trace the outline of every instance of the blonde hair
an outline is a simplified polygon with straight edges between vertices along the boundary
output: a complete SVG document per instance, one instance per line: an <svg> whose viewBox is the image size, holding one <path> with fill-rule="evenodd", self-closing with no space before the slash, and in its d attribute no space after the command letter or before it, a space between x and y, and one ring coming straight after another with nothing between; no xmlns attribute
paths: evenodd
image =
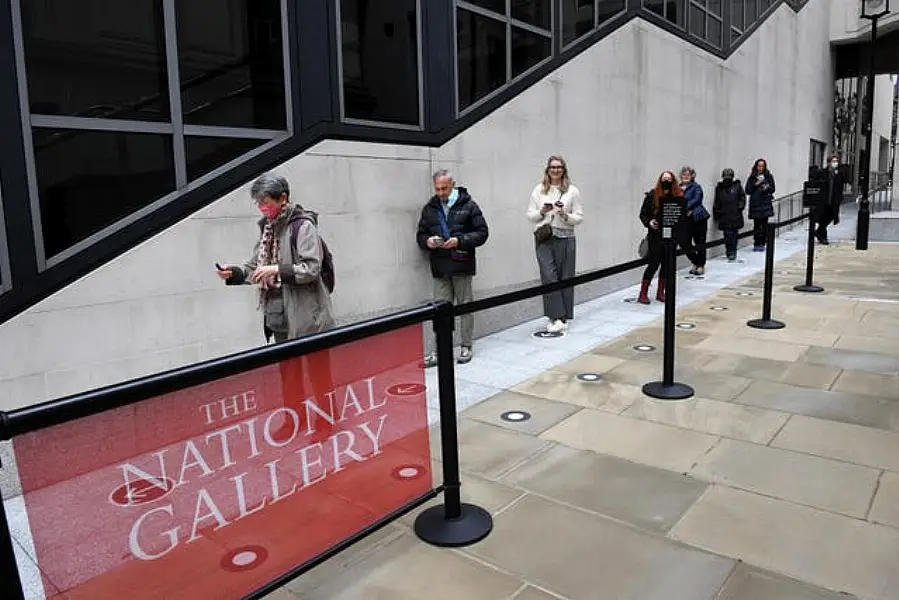
<svg viewBox="0 0 899 600"><path fill-rule="evenodd" d="M567 164L561 156L553 155L548 158L542 182L542 188L543 194L547 194L551 186L551 179L549 174L550 168L550 164L554 161L561 162L563 169L563 175L560 190L562 194L566 193L571 183L567 166Z"/></svg>

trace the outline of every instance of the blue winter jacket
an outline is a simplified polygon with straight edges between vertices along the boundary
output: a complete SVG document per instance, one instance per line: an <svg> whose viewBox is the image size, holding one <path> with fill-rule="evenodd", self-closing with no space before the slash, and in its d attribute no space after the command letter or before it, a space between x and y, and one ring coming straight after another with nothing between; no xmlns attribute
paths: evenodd
<svg viewBox="0 0 899 600"><path fill-rule="evenodd" d="M708 219L710 215L703 205L704 194L700 185L693 180L683 188L686 204L686 211L690 218L695 221L700 221Z"/></svg>

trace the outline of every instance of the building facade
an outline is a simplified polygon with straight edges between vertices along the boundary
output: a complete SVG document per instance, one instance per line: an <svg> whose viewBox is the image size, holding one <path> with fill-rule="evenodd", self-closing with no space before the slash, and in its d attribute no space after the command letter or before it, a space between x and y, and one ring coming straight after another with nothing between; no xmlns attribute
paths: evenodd
<svg viewBox="0 0 899 600"><path fill-rule="evenodd" d="M260 171L275 170L290 178L294 200L317 211L336 262L335 310L343 323L427 301L432 287L425 257L413 241L417 217L431 193L431 172L447 167L481 205L492 231L480 257L475 294L485 296L535 282L538 273L525 206L550 154L563 154L583 195L585 220L578 237L579 272L633 259L642 231L636 216L642 196L662 170L692 164L708 194L725 166L744 178L755 158L766 157L783 194L800 189L816 146L825 153L833 140L834 79L831 2L823 0L393 0L218 0L194 4L178 0L80 1L12 0L0 15L0 111L5 137L0 143L0 211L7 235L0 245L0 389L8 407L25 405L259 345L264 340L252 290L224 289L212 265L244 259L258 233L247 186ZM499 314L478 315L480 334L538 315L536 301ZM578 291L587 298L632 281L628 276Z"/></svg>

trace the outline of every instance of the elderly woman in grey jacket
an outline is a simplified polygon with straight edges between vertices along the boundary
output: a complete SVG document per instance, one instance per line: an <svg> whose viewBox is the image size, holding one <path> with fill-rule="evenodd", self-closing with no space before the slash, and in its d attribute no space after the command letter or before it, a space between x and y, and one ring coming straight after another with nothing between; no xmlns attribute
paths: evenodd
<svg viewBox="0 0 899 600"><path fill-rule="evenodd" d="M250 257L240 265L217 265L219 277L229 285L251 284L258 286L259 308L263 314L263 327L266 339L279 342L326 330L333 326L332 309L329 293L321 277L323 249L317 228L317 214L289 201L289 184L284 177L266 173L253 183L249 194L263 217L258 222L260 236Z"/></svg>

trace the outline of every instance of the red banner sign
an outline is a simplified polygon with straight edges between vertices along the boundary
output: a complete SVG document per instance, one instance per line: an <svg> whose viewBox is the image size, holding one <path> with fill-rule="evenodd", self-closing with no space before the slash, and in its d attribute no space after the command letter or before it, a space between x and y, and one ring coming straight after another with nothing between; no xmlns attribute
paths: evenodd
<svg viewBox="0 0 899 600"><path fill-rule="evenodd" d="M317 555L361 529L426 493L432 486L420 325L407 328L15 438L14 446L32 537L47 597L71 600L140 599L238 599Z"/></svg>

